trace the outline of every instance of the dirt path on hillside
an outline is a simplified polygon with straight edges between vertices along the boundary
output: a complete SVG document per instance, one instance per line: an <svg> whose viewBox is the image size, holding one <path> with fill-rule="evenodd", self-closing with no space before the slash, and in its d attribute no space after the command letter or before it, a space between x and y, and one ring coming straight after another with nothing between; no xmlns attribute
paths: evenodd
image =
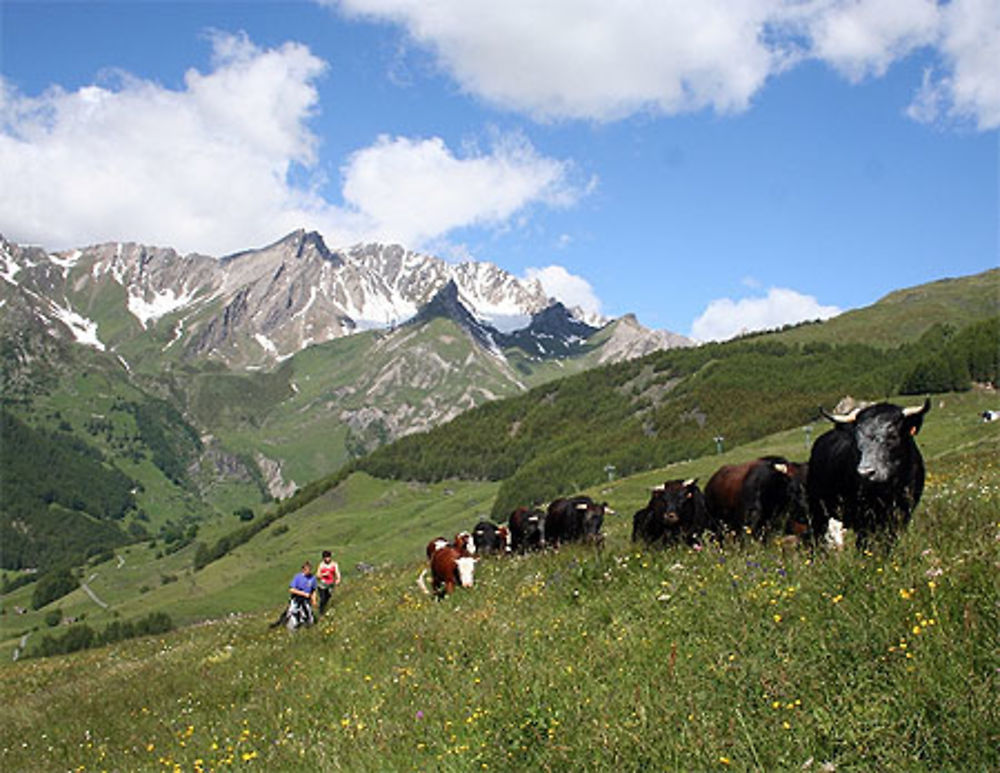
<svg viewBox="0 0 1000 773"><path fill-rule="evenodd" d="M98 597L95 592L86 584L96 578L99 574L95 573L90 576L86 582L81 581L81 587L88 596L99 606L103 609L107 609L109 605Z"/></svg>

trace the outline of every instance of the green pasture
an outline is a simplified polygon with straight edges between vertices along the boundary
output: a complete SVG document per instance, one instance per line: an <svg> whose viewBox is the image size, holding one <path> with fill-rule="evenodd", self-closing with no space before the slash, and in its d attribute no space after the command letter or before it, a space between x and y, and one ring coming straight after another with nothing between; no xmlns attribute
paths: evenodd
<svg viewBox="0 0 1000 773"><path fill-rule="evenodd" d="M437 603L414 585L425 538L456 526L490 501L489 486L387 484L358 474L290 519L293 528L278 536L263 535L197 576L204 611L223 595L275 602L270 608L69 656L27 660L0 667L0 765L5 770L411 770L886 770L890 771L995 770L1000 766L1000 687L998 683L1000 612L1000 435L988 425L962 425L963 406L954 406L956 423L941 427L940 448L928 424L929 486L911 527L890 554L812 553L771 544L648 551L629 543L627 511L646 497L644 480L612 481L608 495L624 514L610 520L604 550L569 545L558 552L479 561L476 585ZM293 634L266 626L278 609L281 587L300 556L330 541L344 564L364 555L378 570L363 576L351 572L318 626ZM714 466L714 458L676 467L678 477ZM800 427L765 450L802 444ZM184 580L164 587L183 604ZM652 481L675 474L661 469Z"/></svg>
<svg viewBox="0 0 1000 773"><path fill-rule="evenodd" d="M312 503L280 519L234 552L196 572L192 568L197 542L211 543L242 525L230 512L200 519L197 540L176 553L167 553L163 540L141 542L121 549L113 560L84 568L81 577L108 608L99 607L82 588L39 610L14 616L13 607L30 608L32 584L3 597L4 616L0 620L0 651L11 652L24 634L29 633L29 645L44 635L61 633L61 629L50 630L43 620L52 609L59 608L65 617L81 618L98 631L111 621L136 619L153 611L164 611L179 625L231 614L280 608L289 579L305 559L317 560L322 549L332 549L345 575L345 588L362 578L354 567L361 562L377 567L417 565L430 538L470 528L489 513L500 483L449 481L435 484L381 481L359 472ZM807 443L826 430L825 421L807 427L795 427L759 440L715 454L625 478L616 478L585 491L617 510L604 524L611 538L630 535L632 513L646 503L651 488L667 479L697 477L703 485L719 466L769 454L781 454L798 461L808 459ZM1000 423L984 424L978 415L998 402L994 393L975 391L936 396L918 440L927 463L930 481L937 474L938 460L962 451L972 453L1000 442ZM164 509L178 519L186 516L163 491ZM194 511L192 504L186 506L187 517L208 515ZM158 501L156 488L146 492L147 501ZM920 403L918 398L896 398L901 404Z"/></svg>

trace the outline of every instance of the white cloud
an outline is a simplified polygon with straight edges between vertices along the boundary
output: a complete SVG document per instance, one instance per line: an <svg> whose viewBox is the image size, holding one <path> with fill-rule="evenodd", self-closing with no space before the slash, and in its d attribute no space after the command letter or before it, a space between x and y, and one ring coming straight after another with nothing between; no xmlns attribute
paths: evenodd
<svg viewBox="0 0 1000 773"><path fill-rule="evenodd" d="M494 133L490 151L459 158L439 139L380 138L370 147L356 151L342 167L344 206L334 205L318 194L318 140L308 126L319 107L315 82L326 73L326 63L296 42L263 51L244 36L212 34L213 68L208 74L189 69L179 91L117 72L113 84L91 85L71 93L55 85L39 97L23 97L0 79L0 177L18 184L0 186L0 231L15 241L42 243L53 249L109 240L133 240L219 255L270 241L299 227L319 230L334 244L392 237L415 249L464 225L502 225L535 205L566 206L588 191L571 183L572 164L540 156L523 136Z"/></svg>
<svg viewBox="0 0 1000 773"><path fill-rule="evenodd" d="M671 113L710 107L721 113L743 110L771 72L779 68L783 54L762 43L760 32L769 3L762 0L730 0L607 2L603 0L510 0L501 4L487 0L344 0L335 4L348 13L389 20L402 24L418 44L430 49L465 90L506 108L526 112L540 119L577 118L612 121L644 109Z"/></svg>
<svg viewBox="0 0 1000 773"><path fill-rule="evenodd" d="M835 306L823 306L812 296L802 294L790 289L770 288L765 297L755 297L736 300L724 298L711 301L703 313L692 322L691 336L699 341L725 340L747 332L778 328L784 325L815 319L825 319L839 314L841 310Z"/></svg>
<svg viewBox="0 0 1000 773"><path fill-rule="evenodd" d="M308 191L289 187L285 178L292 163L309 164L315 158L316 140L305 125L318 101L314 83L326 66L301 45L291 43L263 52L242 37L216 35L213 39L216 69L207 76L190 69L183 90L176 91L117 72L114 85L91 85L70 93L55 85L37 98L23 97L5 86L2 99L3 130L0 134L0 174L19 183L0 188L0 227L8 237L55 246L70 246L109 239L133 239L204 251L233 249L273 238L323 214L324 204Z"/></svg>
<svg viewBox="0 0 1000 773"><path fill-rule="evenodd" d="M601 315L601 302L588 281L582 277L572 274L565 268L559 265L550 265L543 268L526 268L525 275L528 280L537 279L548 296L557 299L569 308L579 307L585 311L588 315L596 317Z"/></svg>
<svg viewBox="0 0 1000 773"><path fill-rule="evenodd" d="M910 115L925 118L929 105L950 118L973 119L982 130L1000 127L1000 80L995 73L1000 41L1000 7L995 0L956 0L940 5L934 0L619 0L506 0L317 0L351 15L396 23L405 28L414 44L431 52L441 66L470 94L541 120L570 119L613 121L642 111L671 114L709 109L721 114L745 110L769 79L808 59L824 61L853 82L883 75L893 63L926 46L936 49L941 69L922 90Z"/></svg>
<svg viewBox="0 0 1000 773"><path fill-rule="evenodd" d="M893 62L909 54L913 49L932 43L936 37L939 18L935 0L855 0L851 2L828 3L806 16L809 35L812 39L811 56L828 63L855 83L868 76L882 76Z"/></svg>
<svg viewBox="0 0 1000 773"><path fill-rule="evenodd" d="M930 121L946 118L973 121L981 131L1000 128L1000 11L1000 5L993 0L954 0L940 10L942 20L940 50L944 60L942 72L925 71L923 82L908 113L917 120Z"/></svg>
<svg viewBox="0 0 1000 773"><path fill-rule="evenodd" d="M417 140L401 137L380 137L375 144L352 155L343 169L344 180L343 191L346 202L365 217L372 234L409 245L419 245L461 226L502 224L531 203L564 206L574 203L581 192L569 182L571 167L568 163L541 157L526 139L519 135L496 136L490 154L475 153L465 158L457 158L439 138Z"/></svg>

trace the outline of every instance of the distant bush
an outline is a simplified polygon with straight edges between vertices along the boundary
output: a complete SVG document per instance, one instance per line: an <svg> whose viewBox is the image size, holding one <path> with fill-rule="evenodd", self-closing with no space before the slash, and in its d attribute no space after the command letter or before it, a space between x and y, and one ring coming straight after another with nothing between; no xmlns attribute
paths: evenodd
<svg viewBox="0 0 1000 773"><path fill-rule="evenodd" d="M32 595L31 607L37 610L75 590L80 584L69 568L63 568L48 573L40 577Z"/></svg>
<svg viewBox="0 0 1000 773"><path fill-rule="evenodd" d="M73 652L141 636L163 634L175 628L169 614L161 612L153 612L143 618L133 621L113 621L99 634L87 624L78 624L71 627L61 636L57 636L46 634L38 645L30 652L31 656L42 657Z"/></svg>
<svg viewBox="0 0 1000 773"><path fill-rule="evenodd" d="M89 563L93 565L99 564L114 559L114 552L112 549L100 546L95 546L88 551L87 558Z"/></svg>
<svg viewBox="0 0 1000 773"><path fill-rule="evenodd" d="M38 579L37 573L30 573L24 572L13 577L9 577L5 575L0 589L0 594L5 595L19 588L34 582Z"/></svg>

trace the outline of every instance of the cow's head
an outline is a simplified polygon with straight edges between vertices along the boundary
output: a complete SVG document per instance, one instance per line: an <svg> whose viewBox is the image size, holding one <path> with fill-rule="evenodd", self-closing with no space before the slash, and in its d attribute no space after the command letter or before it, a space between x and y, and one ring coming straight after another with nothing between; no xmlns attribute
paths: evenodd
<svg viewBox="0 0 1000 773"><path fill-rule="evenodd" d="M844 416L825 414L840 427L853 431L858 453L857 473L865 480L874 483L883 483L892 479L903 464L908 463L912 439L920 430L924 415L930 410L931 404L929 398L920 406L903 408L889 403L880 403Z"/></svg>
<svg viewBox="0 0 1000 773"><path fill-rule="evenodd" d="M458 550L469 555L474 555L476 552L476 544L472 534L466 531L462 531L456 535L453 543Z"/></svg>
<svg viewBox="0 0 1000 773"><path fill-rule="evenodd" d="M520 523L523 545L539 545L544 544L545 534L545 511L538 509L533 509L522 513L520 517Z"/></svg>
<svg viewBox="0 0 1000 773"><path fill-rule="evenodd" d="M600 535L603 523L604 514L613 514L614 512L606 503L596 504L589 500L578 502L576 508L580 513L582 517L582 533L587 538L596 538Z"/></svg>
<svg viewBox="0 0 1000 773"><path fill-rule="evenodd" d="M698 490L696 477L691 479L667 481L655 489L651 503L655 511L663 521L664 525L670 529L679 529L687 518L687 513Z"/></svg>
<svg viewBox="0 0 1000 773"><path fill-rule="evenodd" d="M506 553L510 553L512 548L512 536L510 530L505 524L497 528L497 535L499 539L501 548Z"/></svg>

